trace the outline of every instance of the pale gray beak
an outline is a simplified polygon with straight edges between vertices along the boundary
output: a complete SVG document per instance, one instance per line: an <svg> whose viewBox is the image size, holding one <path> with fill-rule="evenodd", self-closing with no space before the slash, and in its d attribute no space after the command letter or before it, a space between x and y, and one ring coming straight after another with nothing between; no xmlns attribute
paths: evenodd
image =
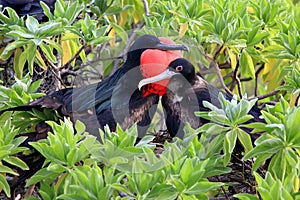
<svg viewBox="0 0 300 200"><path fill-rule="evenodd" d="M189 52L189 48L186 45L182 44L172 44L158 43L155 47L156 49L165 50L181 50Z"/></svg>
<svg viewBox="0 0 300 200"><path fill-rule="evenodd" d="M163 72L155 76L148 78L143 79L139 82L138 87L138 88L140 91L143 86L148 84L157 82L163 80L170 78L179 73L172 71L171 71L168 69Z"/></svg>

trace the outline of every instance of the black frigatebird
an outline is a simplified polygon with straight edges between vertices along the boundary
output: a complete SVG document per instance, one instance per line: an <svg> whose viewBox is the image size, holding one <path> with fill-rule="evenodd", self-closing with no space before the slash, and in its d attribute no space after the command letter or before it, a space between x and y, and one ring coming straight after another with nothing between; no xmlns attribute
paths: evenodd
<svg viewBox="0 0 300 200"><path fill-rule="evenodd" d="M208 122L208 120L198 117L194 113L197 111L209 111L209 109L203 106L203 101L207 101L220 108L221 105L218 99L219 92L222 92L227 100L231 100L232 96L224 93L206 81L199 75L196 74L194 66L187 60L183 58L179 58L171 62L167 70L160 74L143 80L139 84L139 88L144 88L147 84L171 78L168 84L166 93L162 95L162 104L166 114L166 124L168 131L172 137L177 136L182 136L184 126L188 121L192 128L197 128ZM250 111L249 114L253 115L254 119L261 122L263 121L258 117L261 115L260 109L254 106Z"/></svg>
<svg viewBox="0 0 300 200"><path fill-rule="evenodd" d="M150 84L141 91L138 88L138 83L144 78L156 75L164 71L172 61L182 56L182 50L187 51L188 49L185 45L177 44L166 38L159 38L152 35L143 35L136 40L130 48L128 53L126 62L110 77L98 83L77 88L68 88L56 91L48 95L33 101L25 105L0 111L0 116L3 112L10 111L30 111L34 109L42 110L47 109L57 110L60 115L69 117L74 121L78 119L82 121L86 125L87 131L99 137L99 129L107 125L114 131L118 122L124 130L137 122L139 137L143 136L148 128L154 115L161 91L160 85ZM25 135L29 136L24 145L31 141L35 141L46 137L51 128L46 123L42 122L36 125L36 133ZM30 163L30 173L24 172L12 187L16 186L30 176L41 167L44 160L43 157L33 163Z"/></svg>
<svg viewBox="0 0 300 200"><path fill-rule="evenodd" d="M159 99L155 91L159 91L155 85L148 90L153 92L149 95L145 95L146 91L140 92L137 87L139 81L146 77L160 73L165 70L171 61L181 56L179 52L189 50L184 44L176 44L172 41L166 38L161 38L151 35L143 35L136 40L130 48L125 63L110 77L98 83L85 86L78 88L68 88L56 91L46 96L40 98L22 106L7 109L0 112L0 116L4 111L26 111L34 109L42 110L46 108L50 109L57 110L60 115L65 116L69 116L74 122L78 119L82 121L86 124L87 129L90 133L98 135L98 129L108 125L114 131L117 123L120 123L122 128L127 128L137 122L141 135L147 129L152 117L154 113L155 107ZM148 74L147 70L141 72L139 66L143 65L148 69L154 68ZM41 128L47 132L50 130ZM153 105L154 109L150 109Z"/></svg>

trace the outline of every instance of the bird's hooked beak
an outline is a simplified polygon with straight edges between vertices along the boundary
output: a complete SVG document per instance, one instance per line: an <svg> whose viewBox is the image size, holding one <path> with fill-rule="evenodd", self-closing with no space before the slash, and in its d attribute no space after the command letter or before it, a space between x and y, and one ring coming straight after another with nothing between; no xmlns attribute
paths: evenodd
<svg viewBox="0 0 300 200"><path fill-rule="evenodd" d="M163 72L155 76L148 78L143 79L139 82L138 87L139 90L141 90L141 88L145 85L152 83L155 83L163 80L168 79L174 76L175 75L180 74L177 72L172 71L168 69Z"/></svg>
<svg viewBox="0 0 300 200"><path fill-rule="evenodd" d="M155 49L166 50L181 50L189 52L189 48L186 45L182 44L169 44L162 42L158 43L155 47Z"/></svg>

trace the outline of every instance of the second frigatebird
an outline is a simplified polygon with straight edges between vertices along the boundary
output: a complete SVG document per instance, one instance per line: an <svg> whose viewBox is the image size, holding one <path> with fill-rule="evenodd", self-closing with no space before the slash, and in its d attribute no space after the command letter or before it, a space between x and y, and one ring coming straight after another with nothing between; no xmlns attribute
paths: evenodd
<svg viewBox="0 0 300 200"><path fill-rule="evenodd" d="M130 48L128 53L126 62L110 77L98 83L77 88L68 88L56 91L48 95L22 106L7 109L0 112L0 114L6 111L23 111L35 109L41 110L46 108L56 110L63 116L69 116L74 122L78 119L82 121L86 124L87 129L90 133L98 135L98 129L108 125L114 131L117 123L120 123L122 128L127 128L135 123L138 124L139 134L143 134L150 124L152 116L156 108L156 105L159 100L157 94L144 95L144 92L140 92L137 87L140 80L146 77L158 74L165 70L170 62L181 56L178 50L188 51L188 49L185 45L177 44L170 40L165 38L161 38L151 35L143 35L136 40ZM144 71L141 72L139 66L144 65L148 69L154 68L152 72ZM154 89L157 87L152 87L148 90Z"/></svg>
<svg viewBox="0 0 300 200"><path fill-rule="evenodd" d="M219 108L221 107L218 97L219 93L222 92L226 99L231 100L232 96L224 93L203 79L202 77L196 74L194 66L187 60L183 58L179 58L171 62L167 70L160 74L143 80L139 84L139 88L144 88L147 84L152 83L166 79L171 79L167 86L167 91L162 96L162 104L166 114L166 125L169 133L172 137L177 136L182 136L183 132L183 128L188 121L192 128L197 128L208 122L208 120L198 117L194 113L197 111L208 111L210 110L203 105L203 101L207 101ZM253 107L249 113L255 118L253 120L262 121L259 117L261 113L259 108Z"/></svg>

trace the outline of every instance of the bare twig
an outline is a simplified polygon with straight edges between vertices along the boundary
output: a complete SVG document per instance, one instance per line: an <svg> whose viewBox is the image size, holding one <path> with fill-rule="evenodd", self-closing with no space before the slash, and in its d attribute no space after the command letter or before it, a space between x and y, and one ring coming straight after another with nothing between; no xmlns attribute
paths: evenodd
<svg viewBox="0 0 300 200"><path fill-rule="evenodd" d="M237 83L238 88L238 92L241 99L243 97L241 84L240 79L237 77L235 78Z"/></svg>
<svg viewBox="0 0 300 200"><path fill-rule="evenodd" d="M263 95L258 96L251 98L248 99L251 100L252 100L256 98L259 100L264 99L268 97L273 96L280 92L280 90L275 90L271 92Z"/></svg>
<svg viewBox="0 0 300 200"><path fill-rule="evenodd" d="M39 51L43 59L49 64L52 69L56 71L56 65L46 56L44 52L39 49Z"/></svg>
<svg viewBox="0 0 300 200"><path fill-rule="evenodd" d="M261 71L262 70L264 69L264 65L263 65L259 67L255 73L256 77L258 76L258 75ZM248 78L243 78L239 79L242 81L240 82L248 81L252 80L252 77L246 77Z"/></svg>
<svg viewBox="0 0 300 200"><path fill-rule="evenodd" d="M233 75L234 81L235 83L236 81L238 88L238 92L241 99L243 95L242 92L241 82L238 76L239 63L239 59L237 59L237 61Z"/></svg>
<svg viewBox="0 0 300 200"><path fill-rule="evenodd" d="M231 68L230 64L228 62L224 62L226 63L219 64L219 68L222 69L227 69Z"/></svg>
<svg viewBox="0 0 300 200"><path fill-rule="evenodd" d="M77 58L78 58L80 53L81 53L82 49L83 51L85 47L85 45L82 45L80 48L71 59L62 66L58 67L57 70L57 71L61 71L63 69L67 68L70 64L72 62Z"/></svg>
<svg viewBox="0 0 300 200"><path fill-rule="evenodd" d="M55 77L59 82L58 83L62 84L57 86L59 87L58 90L61 86L62 85L66 88L67 87L62 79L61 80L60 73L58 75L56 71L54 71L51 67L50 70Z"/></svg>
<svg viewBox="0 0 300 200"><path fill-rule="evenodd" d="M65 70L61 72L61 76L63 77L68 75L77 76L77 73L75 71L71 70Z"/></svg>
<svg viewBox="0 0 300 200"><path fill-rule="evenodd" d="M297 98L296 96L295 104L293 105L298 106L298 102L300 98L300 94L298 94Z"/></svg>
<svg viewBox="0 0 300 200"><path fill-rule="evenodd" d="M229 199L229 197L224 187L222 186L221 185L221 190L222 190L226 199ZM220 182L219 176L217 176L218 181Z"/></svg>
<svg viewBox="0 0 300 200"><path fill-rule="evenodd" d="M124 62L126 60L126 56L131 44L134 40L136 35L136 32L132 32L132 33L124 49L118 57L123 57ZM149 14L149 9L148 4L146 0L142 0L142 1L144 5L144 10L146 17L152 16L153 15ZM110 76L114 73L119 65L121 60L120 59L116 59L118 60L115 60L113 68L110 73ZM136 30L140 30L145 24L145 20L143 18L141 22L137 27Z"/></svg>
<svg viewBox="0 0 300 200"><path fill-rule="evenodd" d="M153 16L153 15L149 13L149 11L148 2L146 0L142 0L143 4L144 4L145 16L150 17L148 16Z"/></svg>
<svg viewBox="0 0 300 200"><path fill-rule="evenodd" d="M49 59L48 58L43 51L39 50L40 53L43 59L48 63L50 67L49 68L51 72L59 82L58 81L59 85L59 89L61 84L62 85L65 87L66 87L66 86L62 80L60 76L61 75L56 73L60 73L57 70L57 68L51 60Z"/></svg>
<svg viewBox="0 0 300 200"><path fill-rule="evenodd" d="M262 108L266 107L266 105L276 105L277 101L268 101L270 102L265 102L260 105L260 109L264 109Z"/></svg>
<svg viewBox="0 0 300 200"><path fill-rule="evenodd" d="M216 51L213 56L213 59L216 60L217 58L217 57L221 51L223 47L223 45L221 45Z"/></svg>
<svg viewBox="0 0 300 200"><path fill-rule="evenodd" d="M110 57L104 58L99 58L100 61L105 61L110 60L121 59L124 57L122 56L118 56L114 57ZM97 61L98 61L98 60L97 59Z"/></svg>
<svg viewBox="0 0 300 200"><path fill-rule="evenodd" d="M217 62L215 60L211 62L212 67L214 67L216 71L218 78L221 84L221 85L226 92L231 95L233 95L233 94L227 87L224 82L223 78L219 69L218 66Z"/></svg>
<svg viewBox="0 0 300 200"><path fill-rule="evenodd" d="M123 51L120 53L118 57L123 57L124 60L126 60L126 57L127 53L129 50L131 44L134 40L136 35L136 32L133 32L130 37L129 36L128 42L125 47ZM116 71L119 65L121 60L120 59L116 59L118 60L115 60L114 65L111 71L110 72L110 76ZM137 30L141 29L144 25L145 23L144 19L143 19L136 29Z"/></svg>
<svg viewBox="0 0 300 200"><path fill-rule="evenodd" d="M209 56L202 52L202 51L198 46L198 51L207 59L211 60L210 67L213 67L216 71L218 78L221 83L221 85L228 94L233 95L233 93L229 90L225 84L219 68L218 66L218 62L217 64L216 59L222 48L222 46L220 46L215 53L213 57L214 58L209 57Z"/></svg>

